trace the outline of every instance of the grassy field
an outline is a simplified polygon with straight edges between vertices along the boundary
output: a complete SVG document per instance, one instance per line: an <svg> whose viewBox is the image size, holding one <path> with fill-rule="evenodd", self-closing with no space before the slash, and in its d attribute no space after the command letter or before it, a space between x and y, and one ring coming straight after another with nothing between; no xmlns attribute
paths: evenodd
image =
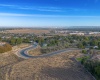
<svg viewBox="0 0 100 80"><path fill-rule="evenodd" d="M41 52L41 48L39 46L35 49L28 50L30 51L28 53L33 56L37 56L43 54Z"/></svg>
<svg viewBox="0 0 100 80"><path fill-rule="evenodd" d="M16 33L14 34L19 33L23 33L21 34L28 33L41 34L44 33L50 33L50 31L49 30L41 29L15 29L11 30L7 30L4 32L12 33Z"/></svg>

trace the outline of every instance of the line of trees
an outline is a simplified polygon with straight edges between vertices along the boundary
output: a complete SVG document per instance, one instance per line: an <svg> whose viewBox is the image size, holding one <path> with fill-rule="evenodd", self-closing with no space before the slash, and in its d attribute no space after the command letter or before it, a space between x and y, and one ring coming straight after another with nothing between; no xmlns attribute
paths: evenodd
<svg viewBox="0 0 100 80"><path fill-rule="evenodd" d="M42 44L47 44L48 47L54 46L58 46L61 45L59 46L63 45L61 46L68 44L73 47L75 47L82 48L82 49L86 47L87 46L98 46L100 50L100 37L99 36L95 37L97 36L78 36L74 35L62 36L58 36L58 35L50 37L44 37L32 36L24 38L22 37L17 37L16 39L16 34L14 38L14 36L9 39L5 39L2 41L10 43L11 45L15 45L23 43L30 43L30 41L34 41L38 43L39 43L40 46L44 45Z"/></svg>
<svg viewBox="0 0 100 80"><path fill-rule="evenodd" d="M29 43L30 41L27 37L26 39L18 38L11 38L9 42L10 44L14 46L15 45L17 45L23 43Z"/></svg>

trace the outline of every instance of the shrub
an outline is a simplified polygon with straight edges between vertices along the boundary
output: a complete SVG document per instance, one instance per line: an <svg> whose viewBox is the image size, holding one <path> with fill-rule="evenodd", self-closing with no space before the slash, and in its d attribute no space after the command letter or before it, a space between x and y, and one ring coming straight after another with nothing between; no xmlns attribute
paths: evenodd
<svg viewBox="0 0 100 80"><path fill-rule="evenodd" d="M0 53L5 53L3 52L11 51L12 50L12 46L10 44L6 43L5 45L1 46L0 47Z"/></svg>
<svg viewBox="0 0 100 80"><path fill-rule="evenodd" d="M82 50L82 53L86 54L87 52L87 50Z"/></svg>

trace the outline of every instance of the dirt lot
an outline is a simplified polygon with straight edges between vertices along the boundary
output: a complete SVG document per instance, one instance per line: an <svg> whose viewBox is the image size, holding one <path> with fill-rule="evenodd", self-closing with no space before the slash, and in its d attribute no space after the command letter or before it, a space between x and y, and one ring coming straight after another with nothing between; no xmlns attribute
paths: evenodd
<svg viewBox="0 0 100 80"><path fill-rule="evenodd" d="M3 67L0 67L0 80L93 80L91 76L79 65L73 60L70 58L80 56L80 53L77 51L74 52L66 53L59 54L51 57L41 58L34 59L20 60L19 59L14 57L14 56L11 55L13 54L8 54L11 56L6 56L4 57L6 58L1 58L3 55L1 57L0 55L0 60L4 61L4 59L7 59L5 60L6 64L1 63L0 64L1 65L3 64ZM9 62L10 61L12 62Z"/></svg>
<svg viewBox="0 0 100 80"><path fill-rule="evenodd" d="M39 34L46 33L50 33L50 31L49 30L37 29L16 29L12 30L7 30L4 32L13 33L24 33L22 34L26 33L30 33Z"/></svg>

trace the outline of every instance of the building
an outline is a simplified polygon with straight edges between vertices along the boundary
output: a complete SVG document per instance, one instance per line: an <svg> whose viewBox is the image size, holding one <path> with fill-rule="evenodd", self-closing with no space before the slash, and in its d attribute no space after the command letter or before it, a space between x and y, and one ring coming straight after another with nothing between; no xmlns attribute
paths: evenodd
<svg viewBox="0 0 100 80"><path fill-rule="evenodd" d="M77 32L73 33L68 33L71 35L85 35L85 33L80 32Z"/></svg>
<svg viewBox="0 0 100 80"><path fill-rule="evenodd" d="M89 35L98 34L100 34L100 32L89 32Z"/></svg>
<svg viewBox="0 0 100 80"><path fill-rule="evenodd" d="M57 31L56 29L55 33L59 33L64 34L69 32L66 30L61 30Z"/></svg>

